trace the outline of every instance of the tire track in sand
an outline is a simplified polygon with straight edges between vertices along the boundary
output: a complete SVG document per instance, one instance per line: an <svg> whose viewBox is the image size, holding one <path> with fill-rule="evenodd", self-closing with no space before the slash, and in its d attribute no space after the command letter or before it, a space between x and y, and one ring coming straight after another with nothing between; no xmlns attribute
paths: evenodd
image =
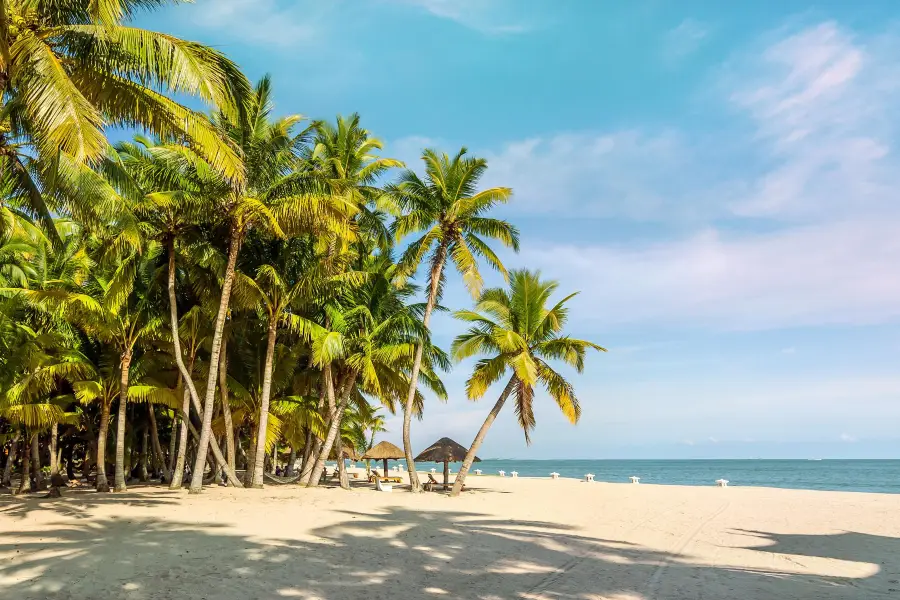
<svg viewBox="0 0 900 600"><path fill-rule="evenodd" d="M689 532L680 538L677 547L666 552L664 557L659 560L656 568L644 586L644 593L648 600L657 600L659 584L668 567L670 566L676 556L682 554L684 550L688 547L706 526L729 508L731 503L730 501L726 501L714 512L703 520Z"/></svg>

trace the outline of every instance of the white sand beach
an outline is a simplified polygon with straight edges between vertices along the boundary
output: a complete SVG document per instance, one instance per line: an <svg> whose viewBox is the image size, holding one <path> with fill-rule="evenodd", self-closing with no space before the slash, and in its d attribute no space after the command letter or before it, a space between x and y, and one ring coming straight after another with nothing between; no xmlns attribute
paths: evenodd
<svg viewBox="0 0 900 600"><path fill-rule="evenodd" d="M552 598L605 599L851 599L896 598L900 593L900 495L746 488L684 487L472 476L469 491L456 500L439 493L378 493L357 482L350 492L331 487L309 490L292 485L268 486L263 490L207 489L201 496L136 485L121 495L67 490L63 499L0 497L0 589L3 597L24 600L51 598L165 598L235 600L266 598L335 599L408 598L548 599Z"/></svg>

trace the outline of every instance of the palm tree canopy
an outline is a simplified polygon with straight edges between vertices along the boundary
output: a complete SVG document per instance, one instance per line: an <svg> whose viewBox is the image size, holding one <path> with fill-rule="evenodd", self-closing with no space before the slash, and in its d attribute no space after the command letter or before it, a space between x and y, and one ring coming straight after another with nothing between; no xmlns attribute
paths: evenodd
<svg viewBox="0 0 900 600"><path fill-rule="evenodd" d="M472 375L467 382L467 396L473 400L481 398L490 386L505 376L508 370L513 371L515 384L511 392L514 397L517 417L528 442L535 423L533 409L534 386L540 384L547 391L570 422L577 423L581 414L581 407L572 384L550 366L549 361L558 359L582 373L586 352L590 350L607 351L593 342L574 338L561 334L569 316L567 304L576 294L571 294L551 305L549 300L559 285L554 281L542 280L539 271L515 270L510 273L510 289L494 288L483 291L473 310L456 311L455 317L472 325L467 332L454 339L451 351L456 361L482 354L490 355L478 361Z"/></svg>
<svg viewBox="0 0 900 600"><path fill-rule="evenodd" d="M399 262L408 273L413 273L428 255L434 273L436 264L446 256L453 262L473 296L477 297L481 292L483 281L478 268L477 257L482 259L506 276L507 272L500 259L484 239L493 239L518 252L519 234L517 229L506 221L485 216L494 206L508 202L512 195L511 188L499 187L478 191L478 182L487 169L487 161L482 158L469 157L464 147L453 158L432 149L425 149L422 158L425 164L424 179L412 170L405 171L398 182L387 188L405 213L397 218L393 226L396 239L425 232L410 243Z"/></svg>

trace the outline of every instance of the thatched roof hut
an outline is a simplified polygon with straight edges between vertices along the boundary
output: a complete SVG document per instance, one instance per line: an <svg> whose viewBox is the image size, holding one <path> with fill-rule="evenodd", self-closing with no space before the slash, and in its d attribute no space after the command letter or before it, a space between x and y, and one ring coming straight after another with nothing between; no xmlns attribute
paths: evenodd
<svg viewBox="0 0 900 600"><path fill-rule="evenodd" d="M383 475L386 476L388 471L387 460L399 460L405 458L405 454L402 449L386 441L382 441L377 444L362 456L362 459L382 460L384 471Z"/></svg>
<svg viewBox="0 0 900 600"><path fill-rule="evenodd" d="M449 462L463 462L468 450L460 444L447 437L440 439L418 455L414 460L418 462L440 462L444 464L444 486L449 486ZM480 462L480 458L476 456L473 462Z"/></svg>

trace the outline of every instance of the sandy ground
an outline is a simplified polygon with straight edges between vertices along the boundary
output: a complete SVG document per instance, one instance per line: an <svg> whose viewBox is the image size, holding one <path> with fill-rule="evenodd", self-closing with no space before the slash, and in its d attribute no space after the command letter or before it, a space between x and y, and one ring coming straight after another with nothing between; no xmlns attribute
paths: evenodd
<svg viewBox="0 0 900 600"><path fill-rule="evenodd" d="M164 598L234 600L265 598L334 599L378 598L581 599L847 599L900 598L900 496L730 487L726 489L595 483L472 476L470 490L457 500L439 494L379 493L360 483L350 493L337 488L301 489L294 485L270 486L263 490L210 489L199 496L152 487L134 487L122 494L67 491L64 499L0 497L0 599L76 598Z"/></svg>

